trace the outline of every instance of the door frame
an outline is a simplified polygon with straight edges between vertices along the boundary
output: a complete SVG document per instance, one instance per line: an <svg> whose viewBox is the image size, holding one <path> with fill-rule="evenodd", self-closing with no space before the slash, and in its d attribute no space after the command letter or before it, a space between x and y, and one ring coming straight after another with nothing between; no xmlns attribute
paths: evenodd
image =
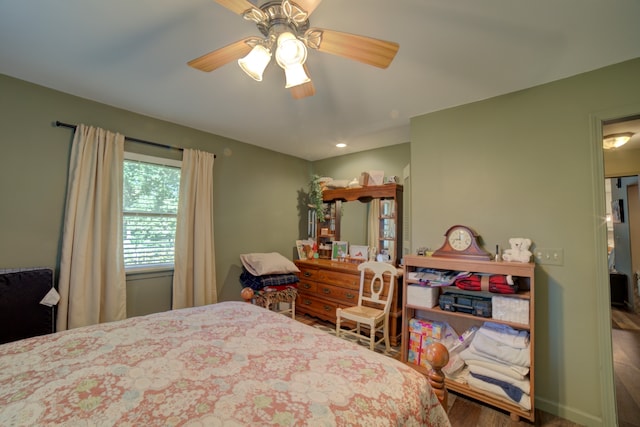
<svg viewBox="0 0 640 427"><path fill-rule="evenodd" d="M601 384L602 418L603 425L617 425L617 411L615 390L611 322L611 317L609 277L607 253L607 231L604 219L606 215L605 205L604 162L604 154L602 146L603 130L603 122L632 116L640 114L640 104L634 104L594 113L590 115L590 139L592 167L593 209L593 215L595 239L595 269L596 277L595 284L596 288L595 292L599 303L596 308L596 316L599 357L601 362L600 379Z"/></svg>

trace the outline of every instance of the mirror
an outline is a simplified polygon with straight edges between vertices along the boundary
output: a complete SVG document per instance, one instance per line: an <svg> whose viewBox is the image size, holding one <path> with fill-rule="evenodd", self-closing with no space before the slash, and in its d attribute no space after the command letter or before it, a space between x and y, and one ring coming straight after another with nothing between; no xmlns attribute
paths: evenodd
<svg viewBox="0 0 640 427"><path fill-rule="evenodd" d="M341 233L341 240L347 241L351 245L361 245L368 246L368 221L369 203L363 203L359 201L342 202Z"/></svg>

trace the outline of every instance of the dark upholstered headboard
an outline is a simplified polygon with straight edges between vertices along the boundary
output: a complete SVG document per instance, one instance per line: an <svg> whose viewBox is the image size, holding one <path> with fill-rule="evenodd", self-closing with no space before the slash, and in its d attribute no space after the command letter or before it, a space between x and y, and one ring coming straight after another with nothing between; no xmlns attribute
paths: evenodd
<svg viewBox="0 0 640 427"><path fill-rule="evenodd" d="M55 331L55 312L54 308L39 303L54 285L53 276L53 270L48 268L33 268L35 269L0 270L0 344L34 336L47 334Z"/></svg>

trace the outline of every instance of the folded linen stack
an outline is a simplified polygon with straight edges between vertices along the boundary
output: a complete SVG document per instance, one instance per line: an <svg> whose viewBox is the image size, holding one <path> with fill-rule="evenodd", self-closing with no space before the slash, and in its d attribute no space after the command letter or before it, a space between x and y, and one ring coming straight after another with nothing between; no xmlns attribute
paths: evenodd
<svg viewBox="0 0 640 427"><path fill-rule="evenodd" d="M508 326L486 321L483 326L479 328L468 348L459 354L469 367L469 374L467 381L469 385L494 394L512 401L527 411L531 409L530 386L530 381L528 376L530 365L529 335L527 331L519 331Z"/></svg>
<svg viewBox="0 0 640 427"><path fill-rule="evenodd" d="M530 310L529 300L525 299L496 296L492 296L492 319L507 321L515 323L519 323L525 325L529 325L529 308Z"/></svg>

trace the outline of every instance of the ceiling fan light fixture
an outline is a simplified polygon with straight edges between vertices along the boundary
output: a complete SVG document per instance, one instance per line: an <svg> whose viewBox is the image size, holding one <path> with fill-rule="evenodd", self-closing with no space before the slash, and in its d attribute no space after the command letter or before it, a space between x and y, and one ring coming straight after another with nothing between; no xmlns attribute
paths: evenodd
<svg viewBox="0 0 640 427"><path fill-rule="evenodd" d="M609 149L618 148L622 146L627 143L634 134L635 133L629 132L625 132L623 133L619 133L607 135L603 137L603 149Z"/></svg>
<svg viewBox="0 0 640 427"><path fill-rule="evenodd" d="M311 80L305 71L302 64L298 64L296 65L291 65L284 68L286 80L285 88L289 88L304 84L311 81Z"/></svg>
<svg viewBox="0 0 640 427"><path fill-rule="evenodd" d="M261 44L256 44L250 52L245 57L238 59L238 64L245 73L255 80L260 82L262 79L264 71L271 60L271 51Z"/></svg>
<svg viewBox="0 0 640 427"><path fill-rule="evenodd" d="M293 33L286 31L279 35L277 40L276 61L285 71L288 66L297 65L301 65L305 63L307 56L307 49L303 42L296 37Z"/></svg>

